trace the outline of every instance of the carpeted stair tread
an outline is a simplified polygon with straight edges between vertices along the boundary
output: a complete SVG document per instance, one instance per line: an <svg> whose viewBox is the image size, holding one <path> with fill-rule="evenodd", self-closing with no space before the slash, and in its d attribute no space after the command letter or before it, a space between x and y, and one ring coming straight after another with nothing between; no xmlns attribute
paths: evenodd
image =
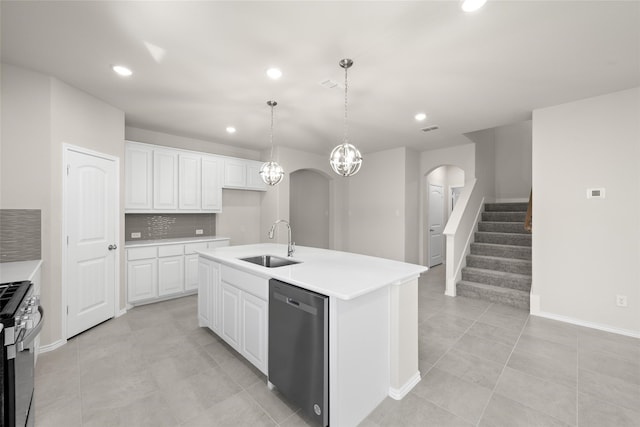
<svg viewBox="0 0 640 427"><path fill-rule="evenodd" d="M505 222L524 222L526 217L526 212L493 211L489 212L485 211L486 212L482 212L481 217L482 221Z"/></svg>
<svg viewBox="0 0 640 427"><path fill-rule="evenodd" d="M461 280L457 285L457 295L462 296L492 301L498 303L505 304L529 310L529 302L530 300L529 291L525 291L499 287L490 285Z"/></svg>
<svg viewBox="0 0 640 427"><path fill-rule="evenodd" d="M478 231L483 232L496 232L507 233L526 234L530 234L524 227L524 222L518 222L496 221L480 221L478 224Z"/></svg>
<svg viewBox="0 0 640 427"><path fill-rule="evenodd" d="M473 267L464 267L462 270L462 280L507 288L516 289L524 291L529 291L531 287L532 277L531 275L498 271Z"/></svg>
<svg viewBox="0 0 640 427"><path fill-rule="evenodd" d="M531 247L527 246L508 245L491 243L471 243L471 254L479 255L493 256L516 259L522 259L531 260Z"/></svg>
<svg viewBox="0 0 640 427"><path fill-rule="evenodd" d="M532 264L530 260L523 259L502 257L472 254L471 254L467 256L467 267L483 269L511 273L526 275L531 275Z"/></svg>
<svg viewBox="0 0 640 427"><path fill-rule="evenodd" d="M518 246L531 246L531 235L529 234L502 233L496 232L485 232L479 231L475 233L475 242L482 243L489 243L509 245Z"/></svg>
<svg viewBox="0 0 640 427"><path fill-rule="evenodd" d="M528 203L524 202L519 202L515 203L485 203L485 211L494 212L498 211L503 212L526 212L528 207Z"/></svg>

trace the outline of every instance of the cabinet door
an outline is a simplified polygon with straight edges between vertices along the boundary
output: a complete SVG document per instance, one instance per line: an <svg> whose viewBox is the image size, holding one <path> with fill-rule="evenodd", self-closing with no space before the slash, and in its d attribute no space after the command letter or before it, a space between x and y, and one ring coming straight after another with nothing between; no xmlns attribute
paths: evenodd
<svg viewBox="0 0 640 427"><path fill-rule="evenodd" d="M246 187L246 161L239 159L225 159L224 166L224 187L237 188L242 188Z"/></svg>
<svg viewBox="0 0 640 427"><path fill-rule="evenodd" d="M198 258L198 312L199 326L204 327L208 327L218 333L219 329L219 294L220 288L218 264L205 258Z"/></svg>
<svg viewBox="0 0 640 427"><path fill-rule="evenodd" d="M262 179L259 173L260 169L264 163L261 162L247 161L246 166L246 172L247 176L246 181L246 188L254 190L266 190L267 186Z"/></svg>
<svg viewBox="0 0 640 427"><path fill-rule="evenodd" d="M216 212L222 212L222 190L221 169L222 160L218 158L206 156L202 158L202 181L201 185L202 191L202 209L207 211Z"/></svg>
<svg viewBox="0 0 640 427"><path fill-rule="evenodd" d="M125 146L125 209L142 210L149 210L153 208L152 197L152 190L153 170L152 166L153 152L150 147L127 143Z"/></svg>
<svg viewBox="0 0 640 427"><path fill-rule="evenodd" d="M267 374L267 306L267 302L243 291L241 297L241 315L242 337L240 353L248 360L264 373Z"/></svg>
<svg viewBox="0 0 640 427"><path fill-rule="evenodd" d="M195 254L190 255L185 255L184 259L185 265L185 276L184 287L185 291L189 291L198 289L198 264L199 255Z"/></svg>
<svg viewBox="0 0 640 427"><path fill-rule="evenodd" d="M158 259L158 295L161 296L169 295L183 292L184 288L184 257L183 255L161 258Z"/></svg>
<svg viewBox="0 0 640 427"><path fill-rule="evenodd" d="M241 331L240 302L240 297L241 291L235 287L228 284L222 280L221 285L221 325L220 332L223 339L232 347L236 350L240 352L240 335Z"/></svg>
<svg viewBox="0 0 640 427"><path fill-rule="evenodd" d="M201 210L201 184L202 180L201 173L201 156L188 154L179 154L179 209L188 210Z"/></svg>
<svg viewBox="0 0 640 427"><path fill-rule="evenodd" d="M157 297L158 293L157 286L157 260L155 259L145 259L130 261L127 262L127 287L128 301L131 303Z"/></svg>
<svg viewBox="0 0 640 427"><path fill-rule="evenodd" d="M165 150L154 150L153 157L153 207L157 210L177 210L178 206L178 156L176 152Z"/></svg>

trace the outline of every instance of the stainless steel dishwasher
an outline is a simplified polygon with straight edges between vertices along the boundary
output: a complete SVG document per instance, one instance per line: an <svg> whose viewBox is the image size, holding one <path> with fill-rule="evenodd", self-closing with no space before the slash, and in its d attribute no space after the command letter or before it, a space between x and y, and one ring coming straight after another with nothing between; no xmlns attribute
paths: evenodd
<svg viewBox="0 0 640 427"><path fill-rule="evenodd" d="M300 407L309 420L322 427L328 426L329 420L328 359L328 297L271 278L269 282L269 330L268 375L269 383L277 388L282 395L292 403Z"/></svg>

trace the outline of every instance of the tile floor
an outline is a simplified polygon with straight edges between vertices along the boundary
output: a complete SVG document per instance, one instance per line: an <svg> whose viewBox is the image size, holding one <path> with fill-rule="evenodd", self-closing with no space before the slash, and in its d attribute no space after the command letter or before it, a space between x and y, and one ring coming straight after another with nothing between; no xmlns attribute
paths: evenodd
<svg viewBox="0 0 640 427"><path fill-rule="evenodd" d="M525 312L509 307L461 297L451 298L444 296L444 267L436 267L421 277L419 290L420 324L420 369L424 379L401 402L387 398L361 423L362 427L455 426L616 426L640 426L640 340L530 316ZM196 319L196 298L192 296L136 308L73 339L60 349L40 355L36 374L36 427L205 426L307 426L296 410L266 388L266 378L207 330L198 327Z"/></svg>

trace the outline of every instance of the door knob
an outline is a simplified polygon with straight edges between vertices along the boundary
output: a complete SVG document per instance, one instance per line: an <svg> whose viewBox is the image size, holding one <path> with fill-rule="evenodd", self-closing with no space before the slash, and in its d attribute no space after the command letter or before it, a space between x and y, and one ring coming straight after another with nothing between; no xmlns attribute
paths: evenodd
<svg viewBox="0 0 640 427"><path fill-rule="evenodd" d="M433 229L429 229L430 232L436 231Z"/></svg>
<svg viewBox="0 0 640 427"><path fill-rule="evenodd" d="M112 251L113 250L117 249L117 245L113 244L112 244L108 246L108 250Z"/></svg>

